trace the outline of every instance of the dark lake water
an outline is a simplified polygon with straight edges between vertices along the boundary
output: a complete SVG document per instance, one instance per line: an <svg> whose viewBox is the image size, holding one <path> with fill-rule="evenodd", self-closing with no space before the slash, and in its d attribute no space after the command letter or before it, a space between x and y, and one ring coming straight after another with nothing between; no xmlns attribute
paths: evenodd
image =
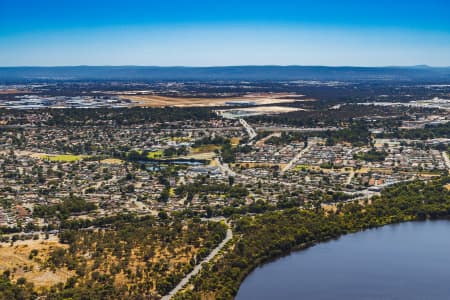
<svg viewBox="0 0 450 300"><path fill-rule="evenodd" d="M425 222L412 222L387 226L341 237L340 239L320 244L305 250L296 252L258 268L246 278L239 290L236 300L293 299L319 300L326 299L356 299L360 300L411 299L450 299L450 221L429 221Z"/></svg>

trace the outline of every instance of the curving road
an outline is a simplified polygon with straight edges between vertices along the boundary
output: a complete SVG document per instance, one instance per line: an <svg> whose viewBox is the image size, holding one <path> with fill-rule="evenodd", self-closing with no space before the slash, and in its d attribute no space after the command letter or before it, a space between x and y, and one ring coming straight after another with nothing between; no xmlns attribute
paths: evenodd
<svg viewBox="0 0 450 300"><path fill-rule="evenodd" d="M227 224L228 228L226 233L226 237L224 239L216 248L212 250L210 254L198 264L194 267L194 269L183 278L174 289L171 290L168 294L163 297L162 296L162 300L168 300L172 298L175 294L183 289L192 277L198 274L202 268L202 264L205 263L210 262L219 252L225 245L225 244L233 238L233 234L229 224Z"/></svg>
<svg viewBox="0 0 450 300"><path fill-rule="evenodd" d="M249 136L249 140L252 141L257 135L255 131L245 120L241 118L239 121L241 124L246 130Z"/></svg>

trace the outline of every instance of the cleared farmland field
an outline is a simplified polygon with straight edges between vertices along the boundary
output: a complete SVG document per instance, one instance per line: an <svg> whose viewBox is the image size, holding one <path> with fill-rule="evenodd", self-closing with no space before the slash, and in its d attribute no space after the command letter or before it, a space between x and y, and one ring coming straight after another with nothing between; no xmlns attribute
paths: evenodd
<svg viewBox="0 0 450 300"><path fill-rule="evenodd" d="M190 107L199 106L203 107L224 106L228 102L238 103L240 102L244 103L248 102L257 105L264 105L282 103L291 103L297 101L306 101L304 100L298 100L303 95L291 94L286 94L251 94L239 97L221 98L193 98L171 97L152 95L119 95L123 99L127 99L132 101L134 105L148 107L163 107L167 106L186 107Z"/></svg>

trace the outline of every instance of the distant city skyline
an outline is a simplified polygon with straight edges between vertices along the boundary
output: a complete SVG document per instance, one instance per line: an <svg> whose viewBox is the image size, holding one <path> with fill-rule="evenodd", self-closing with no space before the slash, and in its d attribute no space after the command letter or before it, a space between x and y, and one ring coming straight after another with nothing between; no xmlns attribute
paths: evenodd
<svg viewBox="0 0 450 300"><path fill-rule="evenodd" d="M187 66L269 65L383 66L409 66L425 64L432 66L450 66L450 2L442 0L416 1L358 1L354 0L338 1L321 0L311 1L282 0L276 1L236 1L190 1L98 0L58 1L54 0L26 1L0 0L0 66L44 66L99 65Z"/></svg>

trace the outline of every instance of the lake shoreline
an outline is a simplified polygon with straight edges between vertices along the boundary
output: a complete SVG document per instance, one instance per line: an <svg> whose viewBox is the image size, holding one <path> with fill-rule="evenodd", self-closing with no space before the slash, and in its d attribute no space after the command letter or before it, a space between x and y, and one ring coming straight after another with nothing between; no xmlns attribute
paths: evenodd
<svg viewBox="0 0 450 300"><path fill-rule="evenodd" d="M280 267L275 267L270 265L275 265L293 255L293 258L289 260L292 264L292 259L295 259L295 254L306 253L303 251L314 247L312 246L326 245L331 242L335 241L338 245L343 238L347 238L352 239L352 236L357 237L366 232L372 232L372 229L386 229L386 227L399 226L406 226L407 224L418 225L422 224L426 225L432 223L443 221L450 221L448 217L445 218L418 220L391 223L362 230L348 233L340 236L336 238L333 238L314 243L310 243L307 245L300 245L289 251L283 255L277 257L269 260L263 263L258 265L254 268L247 274L245 276L244 280L240 283L238 291L234 299L242 300L247 299L239 295L242 294L242 287L247 288L245 285L247 281L250 277L255 276L259 278L257 273L260 272L260 273L264 272L268 273L270 272L264 270L267 266L271 267L271 272L279 271ZM276 281L282 275L278 274L273 276L272 280L273 279ZM284 265L284 267L289 268L289 266ZM264 284L259 286L264 287ZM255 291L257 289L252 289ZM309 300L310 295L308 295ZM255 280L254 278L251 280Z"/></svg>

